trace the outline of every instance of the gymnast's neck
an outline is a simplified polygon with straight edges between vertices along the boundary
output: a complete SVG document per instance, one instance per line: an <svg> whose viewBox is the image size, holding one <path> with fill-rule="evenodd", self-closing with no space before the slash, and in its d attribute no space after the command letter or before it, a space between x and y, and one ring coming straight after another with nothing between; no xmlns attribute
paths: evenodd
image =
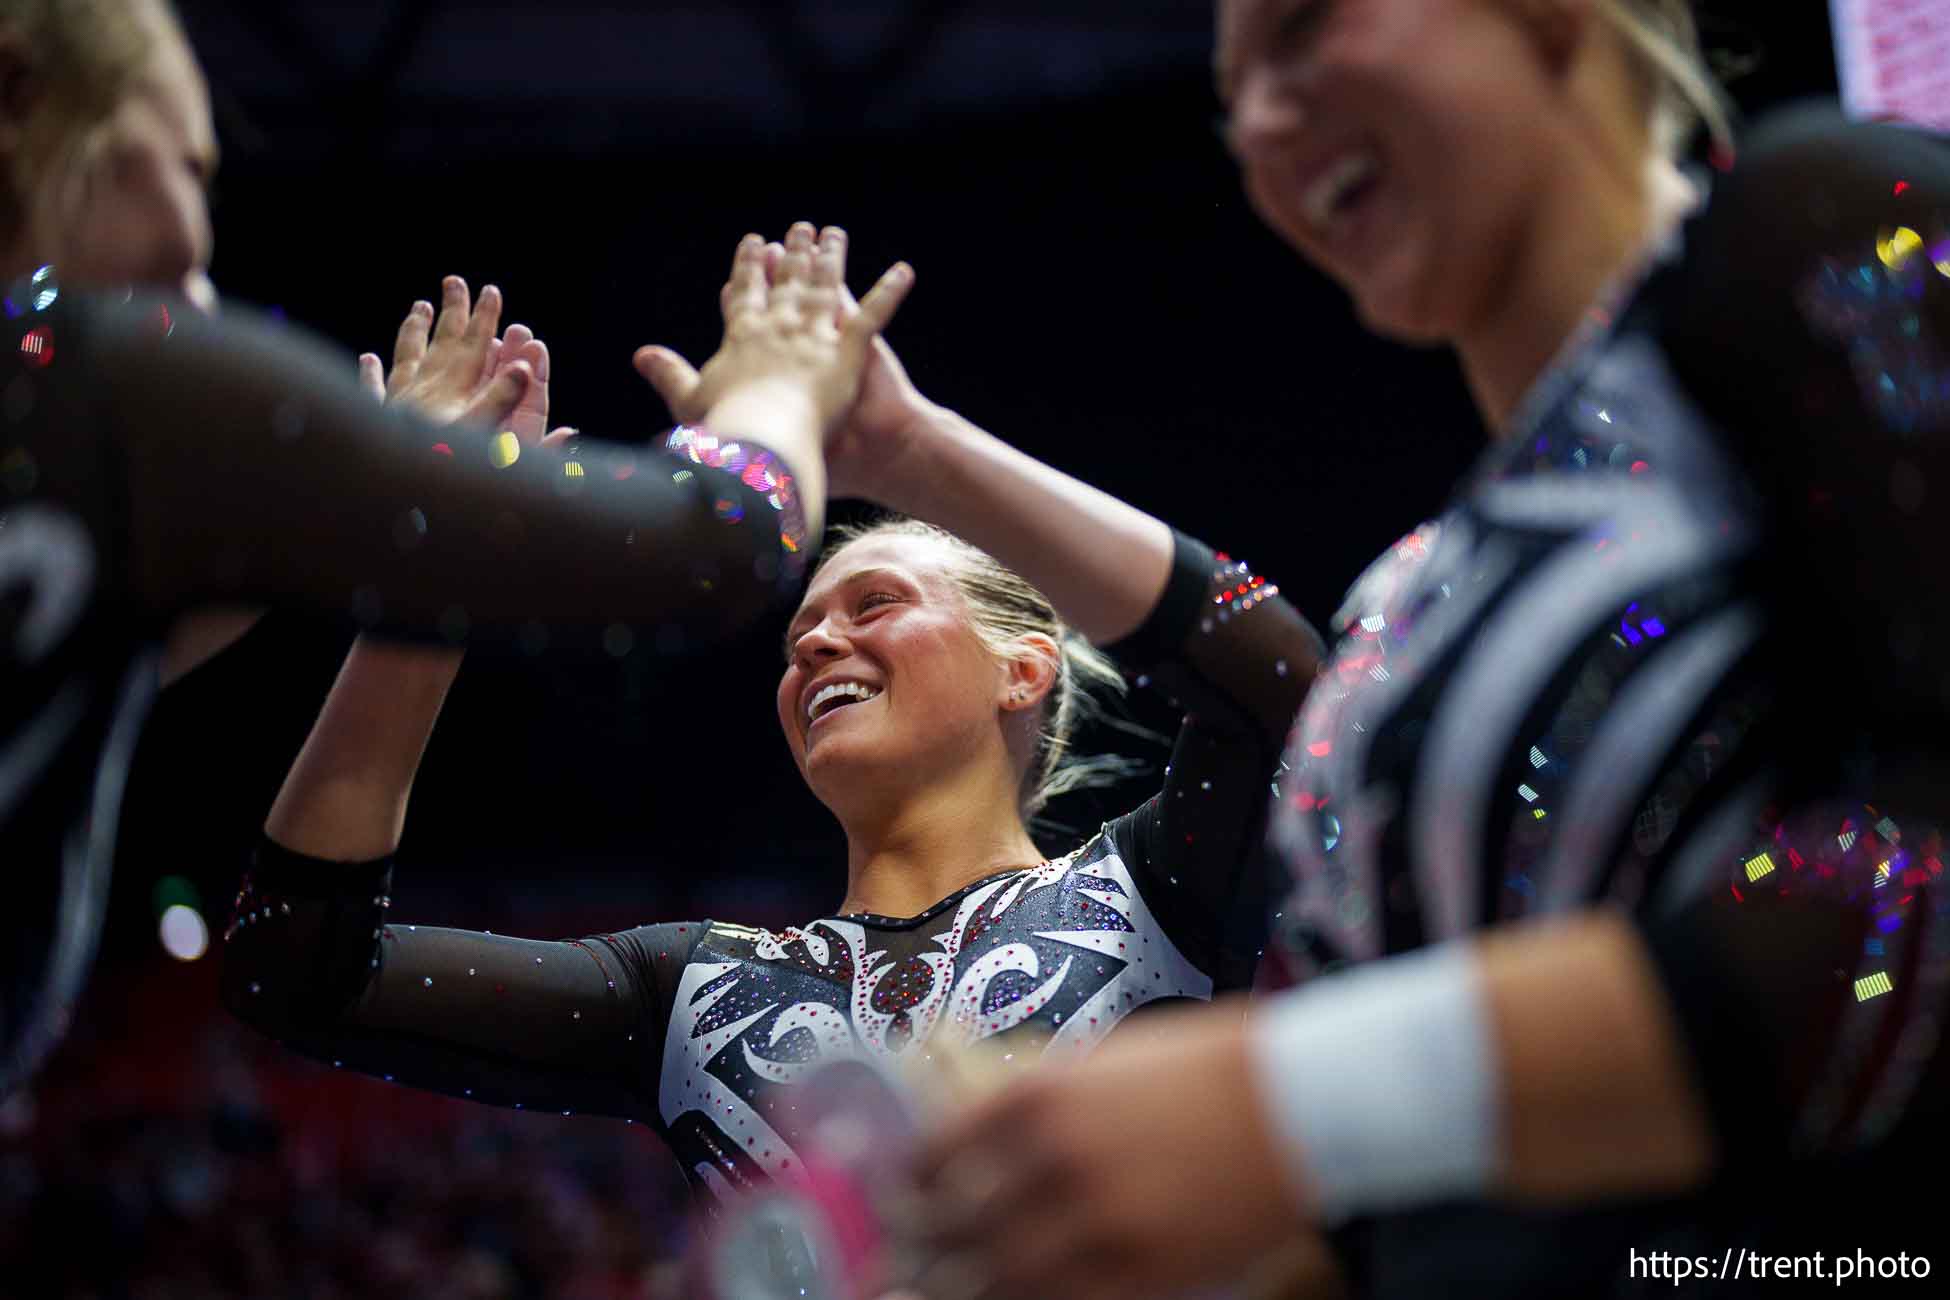
<svg viewBox="0 0 1950 1300"><path fill-rule="evenodd" d="M840 814L848 838L848 887L841 913L865 912L900 917L914 916L970 883L1010 869L1037 865L1044 857L1028 833L1018 807L1019 790L1014 771L1007 763L970 763L887 796L850 807Z"/></svg>
<svg viewBox="0 0 1950 1300"><path fill-rule="evenodd" d="M1508 433L1512 415L1588 315L1701 201L1694 184L1654 146L1649 132L1587 123L1583 131L1567 122L1562 166L1538 192L1524 231L1506 245L1511 251L1487 278L1479 307L1452 336L1469 390L1493 437Z"/></svg>

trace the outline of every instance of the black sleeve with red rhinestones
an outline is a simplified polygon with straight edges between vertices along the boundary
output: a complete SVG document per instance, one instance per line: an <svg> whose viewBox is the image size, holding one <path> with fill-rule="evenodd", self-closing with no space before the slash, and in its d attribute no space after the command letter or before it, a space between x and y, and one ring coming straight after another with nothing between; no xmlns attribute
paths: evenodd
<svg viewBox="0 0 1950 1300"><path fill-rule="evenodd" d="M1249 567L1182 534L1176 534L1173 572L1157 608L1136 632L1108 649L1145 685L1160 691L1185 713L1160 793L1107 828L1173 941L1223 989L1248 985L1268 911L1270 879L1259 850L1266 805L1288 731L1325 652L1319 634L1280 596L1278 587Z"/></svg>
<svg viewBox="0 0 1950 1300"><path fill-rule="evenodd" d="M338 1067L457 1096L516 1108L610 1115L656 1122L657 1083L664 1034L680 973L705 923L650 925L572 941L542 941L394 922L390 917L390 860L346 865L306 858L265 840L241 889L226 940L222 987L227 1005L244 1020L299 1052Z"/></svg>

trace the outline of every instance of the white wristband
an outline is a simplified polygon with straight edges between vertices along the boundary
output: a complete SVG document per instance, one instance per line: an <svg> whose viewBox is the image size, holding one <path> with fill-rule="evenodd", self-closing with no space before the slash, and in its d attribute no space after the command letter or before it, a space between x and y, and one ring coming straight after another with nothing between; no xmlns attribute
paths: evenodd
<svg viewBox="0 0 1950 1300"><path fill-rule="evenodd" d="M1263 1104L1284 1147L1290 1175L1323 1224L1331 1226L1357 1214L1398 1209L1487 1192L1498 1167L1501 1147L1498 1068L1475 957L1465 944L1451 943L1326 977L1265 1003L1250 1026L1251 1050Z"/></svg>

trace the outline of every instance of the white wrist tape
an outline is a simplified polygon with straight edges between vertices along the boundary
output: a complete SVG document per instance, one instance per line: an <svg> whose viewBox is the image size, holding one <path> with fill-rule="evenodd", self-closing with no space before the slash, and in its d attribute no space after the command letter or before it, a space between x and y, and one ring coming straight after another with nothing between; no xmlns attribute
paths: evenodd
<svg viewBox="0 0 1950 1300"><path fill-rule="evenodd" d="M1404 1208L1487 1192L1499 1165L1501 1146L1498 1067L1474 955L1466 945L1451 943L1329 976L1264 1003L1250 1027L1253 1060L1264 1105L1285 1150L1290 1176L1328 1227L1358 1214Z"/></svg>

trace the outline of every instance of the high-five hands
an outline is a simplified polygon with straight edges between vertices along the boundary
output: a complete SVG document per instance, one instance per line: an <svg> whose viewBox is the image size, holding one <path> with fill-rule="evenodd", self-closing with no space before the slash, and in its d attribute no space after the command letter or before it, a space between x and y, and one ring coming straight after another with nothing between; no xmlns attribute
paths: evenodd
<svg viewBox="0 0 1950 1300"><path fill-rule="evenodd" d="M444 279L438 319L430 302L415 302L397 330L390 375L376 354L362 354L358 360L360 382L377 401L409 403L438 424L469 421L514 434L523 448L559 446L576 432L568 427L548 433L550 356L546 345L525 325L515 324L496 337L503 304L500 291L490 284L471 302L468 286L459 276ZM458 649L360 643L346 672L385 673L404 696L418 685L437 698L452 680L463 655Z"/></svg>
<svg viewBox="0 0 1950 1300"><path fill-rule="evenodd" d="M768 245L755 233L741 240L720 299L725 330L719 351L699 370L668 347L644 347L635 356L636 365L681 422L708 422L713 408L740 391L763 391L782 401L805 403L821 434L830 434L858 397L878 333L891 321L914 279L904 262L891 267L851 311L845 285L847 235L832 225L819 232L803 221L792 226L783 244Z"/></svg>
<svg viewBox="0 0 1950 1300"><path fill-rule="evenodd" d="M825 441L830 495L837 497L857 496L885 503L901 500L900 476L910 453L947 412L924 396L912 382L891 345L878 333L873 339L856 401ZM842 298L842 319L850 318L861 309L850 292Z"/></svg>
<svg viewBox="0 0 1950 1300"><path fill-rule="evenodd" d="M503 303L501 292L490 284L472 301L466 281L453 275L443 280L440 312L427 302L416 302L402 321L395 340L392 369L388 375L376 353L359 357L360 382L379 399L409 403L437 424L464 420L514 432L524 447L559 444L574 431L565 429L547 433L549 360L548 348L525 325L513 325L497 338Z"/></svg>

